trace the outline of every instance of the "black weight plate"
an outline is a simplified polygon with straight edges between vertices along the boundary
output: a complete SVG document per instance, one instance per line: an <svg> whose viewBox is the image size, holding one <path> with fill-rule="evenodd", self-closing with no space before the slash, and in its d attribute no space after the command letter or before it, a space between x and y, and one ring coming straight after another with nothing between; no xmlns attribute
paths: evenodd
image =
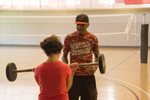
<svg viewBox="0 0 150 100"><path fill-rule="evenodd" d="M12 82L16 80L17 76L17 73L15 72L13 72L13 70L17 70L16 65L13 63L8 63L6 67L6 76L8 80Z"/></svg>
<svg viewBox="0 0 150 100"><path fill-rule="evenodd" d="M99 54L98 61L99 66L99 70L101 74L104 74L106 70L106 65L105 58L103 54Z"/></svg>

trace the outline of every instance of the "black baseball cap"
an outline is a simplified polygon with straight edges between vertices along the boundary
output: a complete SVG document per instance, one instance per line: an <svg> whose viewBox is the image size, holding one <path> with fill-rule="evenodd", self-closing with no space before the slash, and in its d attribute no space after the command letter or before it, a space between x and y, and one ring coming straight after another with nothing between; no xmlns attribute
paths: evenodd
<svg viewBox="0 0 150 100"><path fill-rule="evenodd" d="M89 24L89 19L87 15L85 14L81 14L77 15L75 22L75 24Z"/></svg>

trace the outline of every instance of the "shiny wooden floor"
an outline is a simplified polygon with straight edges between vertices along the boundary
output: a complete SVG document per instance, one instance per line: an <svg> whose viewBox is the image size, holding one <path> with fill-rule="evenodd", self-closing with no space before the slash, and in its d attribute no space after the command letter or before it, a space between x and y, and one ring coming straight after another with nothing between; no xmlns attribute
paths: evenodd
<svg viewBox="0 0 150 100"><path fill-rule="evenodd" d="M98 92L98 100L150 100L150 50L149 48L148 62L146 63L141 63L140 58L140 48L100 48L100 52L104 54L105 56L107 69L105 74L100 74L98 69L95 74L96 76L96 80ZM6 78L5 69L6 69L6 65L10 62L14 62L16 65L18 69L26 69L35 67L41 63L47 58L45 54L43 52L38 46L36 47L28 46L30 47L24 46L0 46L0 100L38 100L38 98L39 88L34 79L33 73L32 72L20 73L18 75L17 80L13 82L9 82Z"/></svg>

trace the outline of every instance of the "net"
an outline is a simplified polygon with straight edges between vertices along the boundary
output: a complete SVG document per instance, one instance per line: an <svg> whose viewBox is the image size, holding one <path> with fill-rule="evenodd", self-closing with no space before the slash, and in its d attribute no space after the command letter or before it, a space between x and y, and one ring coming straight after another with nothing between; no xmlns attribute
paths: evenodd
<svg viewBox="0 0 150 100"><path fill-rule="evenodd" d="M58 36L66 36L66 35L75 31L76 31L76 25L74 24L76 16L0 16L0 35L3 36L49 36L53 34L55 34ZM129 31L134 15L132 14L116 14L114 15L89 15L90 26L88 27L88 31L96 35L118 34L127 34Z"/></svg>

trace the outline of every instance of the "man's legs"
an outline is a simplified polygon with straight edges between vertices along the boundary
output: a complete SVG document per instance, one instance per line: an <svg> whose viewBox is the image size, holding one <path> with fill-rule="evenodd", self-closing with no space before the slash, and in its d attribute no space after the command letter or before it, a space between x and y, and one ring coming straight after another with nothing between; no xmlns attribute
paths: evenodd
<svg viewBox="0 0 150 100"><path fill-rule="evenodd" d="M81 100L97 100L97 93L98 95L97 91L96 86L95 76L93 75L91 76L82 76L85 77L81 80L83 80L81 90Z"/></svg>
<svg viewBox="0 0 150 100"><path fill-rule="evenodd" d="M69 96L69 100L78 100L80 95L80 90L82 81L82 77L80 76L78 76L74 75L73 83L71 88L68 92Z"/></svg>

